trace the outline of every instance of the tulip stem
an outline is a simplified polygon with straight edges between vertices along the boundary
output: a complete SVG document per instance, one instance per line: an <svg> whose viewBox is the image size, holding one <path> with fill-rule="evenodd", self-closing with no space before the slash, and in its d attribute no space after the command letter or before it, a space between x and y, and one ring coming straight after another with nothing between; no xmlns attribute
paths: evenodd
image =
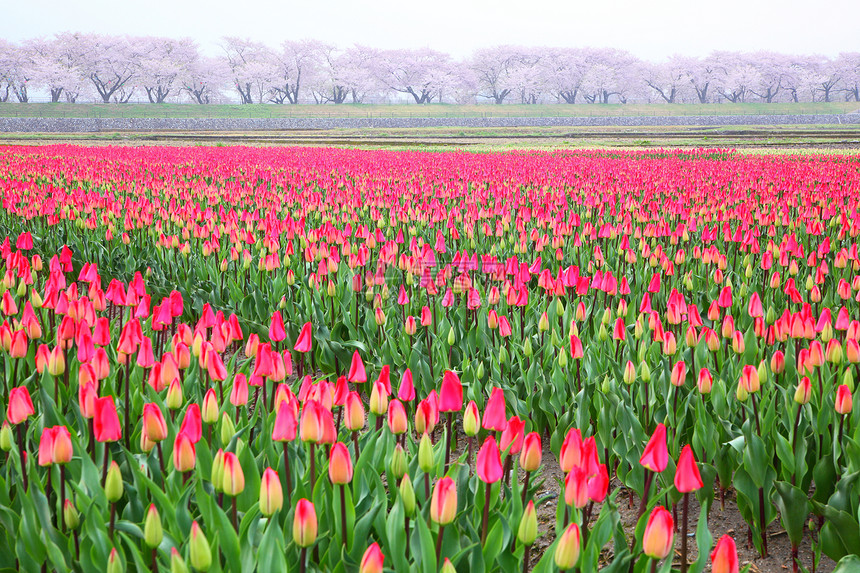
<svg viewBox="0 0 860 573"><path fill-rule="evenodd" d="M686 573L688 565L687 558L687 548L688 514L689 492L685 492L683 496L682 534L681 545L681 573Z"/></svg>
<svg viewBox="0 0 860 573"><path fill-rule="evenodd" d="M290 505L292 485L291 474L291 469L289 460L288 449L288 442L284 442L283 447L284 458L285 468L285 482L286 488L285 492L288 505Z"/></svg>
<svg viewBox="0 0 860 573"><path fill-rule="evenodd" d="M24 444L24 436L26 421L17 425L17 432L19 453L22 473L23 488L25 492L28 490L28 480Z"/></svg>
<svg viewBox="0 0 860 573"><path fill-rule="evenodd" d="M161 441L156 443L157 452L162 479L164 479L166 476L164 464L164 460L162 448Z"/></svg>
<svg viewBox="0 0 860 573"><path fill-rule="evenodd" d="M153 573L157 573L158 569L157 566L157 550L156 548L152 548L151 552L152 570Z"/></svg>
<svg viewBox="0 0 860 573"><path fill-rule="evenodd" d="M765 517L764 492L762 487L758 488L759 508L759 512L761 532L762 549L761 556L766 558L768 555L767 539Z"/></svg>
<svg viewBox="0 0 860 573"><path fill-rule="evenodd" d="M530 477L531 472L526 471L526 474L523 486L522 496L521 503L525 508L525 503L529 487Z"/></svg>
<svg viewBox="0 0 860 573"><path fill-rule="evenodd" d="M63 511L65 500L65 464L60 464L60 511L58 515L59 519L60 527L61 532L65 532L65 520L63 515Z"/></svg>
<svg viewBox="0 0 860 573"><path fill-rule="evenodd" d="M429 473L425 473L424 475L425 489L425 503L429 503L431 498L430 495L430 488Z"/></svg>
<svg viewBox="0 0 860 573"><path fill-rule="evenodd" d="M96 461L95 445L94 422L94 418L90 417L88 420L89 434L89 439L88 448L90 452L94 465Z"/></svg>
<svg viewBox="0 0 860 573"><path fill-rule="evenodd" d="M524 551L523 563L523 567L522 572L527 573L529 570L530 547L530 546L526 544Z"/></svg>
<svg viewBox="0 0 860 573"><path fill-rule="evenodd" d="M344 548L347 548L348 542L347 517L346 513L345 500L345 484L341 484L340 489L340 509L342 525L342 535Z"/></svg>
<svg viewBox="0 0 860 573"><path fill-rule="evenodd" d="M446 429L447 439L445 461L445 466L444 470L446 474L450 465L450 455L452 439L452 424L453 412L448 412L446 425L447 431Z"/></svg>
<svg viewBox="0 0 860 573"><path fill-rule="evenodd" d="M658 561L657 559L652 559L651 566L651 573L656 573L657 569Z"/></svg>
<svg viewBox="0 0 860 573"><path fill-rule="evenodd" d="M488 528L489 510L490 503L491 485L490 483L485 483L485 501L483 511L482 528L481 541L482 547L486 540Z"/></svg>
<svg viewBox="0 0 860 573"><path fill-rule="evenodd" d="M645 468L645 473L643 493L638 514L637 519L644 515L647 505L649 492L654 473L649 470Z"/></svg>
<svg viewBox="0 0 860 573"><path fill-rule="evenodd" d="M234 527L238 534L239 530L238 516L237 507L237 496L233 494L232 499L232 519Z"/></svg>
<svg viewBox="0 0 860 573"><path fill-rule="evenodd" d="M115 523L116 511L115 503L111 501L110 508L109 531L109 537L113 540L114 527Z"/></svg>
<svg viewBox="0 0 860 573"><path fill-rule="evenodd" d="M439 563L441 554L442 540L443 542L444 525L440 524L437 538L436 549L436 558L437 564Z"/></svg>
<svg viewBox="0 0 860 573"><path fill-rule="evenodd" d="M315 445L312 441L309 444L310 470L310 484L311 490L312 492L315 484Z"/></svg>
<svg viewBox="0 0 860 573"><path fill-rule="evenodd" d="M406 516L405 519L406 544L406 557L408 561L410 554L410 520L408 516Z"/></svg>
<svg viewBox="0 0 860 573"><path fill-rule="evenodd" d="M125 421L125 433L126 447L130 450L130 422L131 418L130 403L130 359L127 355L126 359L125 378L125 409L124 413Z"/></svg>
<svg viewBox="0 0 860 573"><path fill-rule="evenodd" d="M352 434L353 442L354 444L356 461L357 461L360 455L359 445L358 438L358 432L353 431Z"/></svg>
<svg viewBox="0 0 860 573"><path fill-rule="evenodd" d="M299 565L299 573L305 573L306 569L307 553L307 548L303 547L300 552Z"/></svg>
<svg viewBox="0 0 860 573"><path fill-rule="evenodd" d="M759 416L755 392L751 392L751 396L755 418L757 432L760 438L761 436L761 431L759 419Z"/></svg>

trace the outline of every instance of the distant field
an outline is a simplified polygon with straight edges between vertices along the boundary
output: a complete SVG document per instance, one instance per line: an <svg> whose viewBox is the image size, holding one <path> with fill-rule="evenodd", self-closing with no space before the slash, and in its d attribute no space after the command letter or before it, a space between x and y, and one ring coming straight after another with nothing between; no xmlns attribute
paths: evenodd
<svg viewBox="0 0 860 573"><path fill-rule="evenodd" d="M278 118L301 117L344 118L491 117L557 117L621 116L752 115L771 115L840 114L860 112L860 102L817 102L813 103L758 103L693 105L689 104L637 104L629 105L609 104L501 105L463 105L432 104L424 106L410 105L365 105L345 104L337 106L256 104L250 105L135 104L0 103L0 117L135 118Z"/></svg>

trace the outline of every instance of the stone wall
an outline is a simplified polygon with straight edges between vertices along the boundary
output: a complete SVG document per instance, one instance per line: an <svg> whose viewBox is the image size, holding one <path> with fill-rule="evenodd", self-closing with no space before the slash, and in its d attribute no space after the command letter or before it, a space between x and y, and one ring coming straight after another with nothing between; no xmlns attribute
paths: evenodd
<svg viewBox="0 0 860 573"><path fill-rule="evenodd" d="M228 132L388 128L465 127L479 128L532 127L685 126L800 125L860 125L860 113L840 115L758 115L696 116L580 117L490 118L275 118L267 119L207 118L0 118L0 132L57 133L143 131L189 131Z"/></svg>

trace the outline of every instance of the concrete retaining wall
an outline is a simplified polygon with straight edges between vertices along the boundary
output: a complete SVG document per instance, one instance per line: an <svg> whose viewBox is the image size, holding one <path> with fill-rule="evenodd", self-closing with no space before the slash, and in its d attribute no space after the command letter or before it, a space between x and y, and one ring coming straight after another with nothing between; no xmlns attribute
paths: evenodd
<svg viewBox="0 0 860 573"><path fill-rule="evenodd" d="M0 118L0 132L59 133L137 131L270 131L381 128L468 127L482 128L529 127L678 126L795 125L860 125L860 113L839 115L766 115L690 116L588 117L494 118L325 118L229 119L201 118L197 119L175 118Z"/></svg>

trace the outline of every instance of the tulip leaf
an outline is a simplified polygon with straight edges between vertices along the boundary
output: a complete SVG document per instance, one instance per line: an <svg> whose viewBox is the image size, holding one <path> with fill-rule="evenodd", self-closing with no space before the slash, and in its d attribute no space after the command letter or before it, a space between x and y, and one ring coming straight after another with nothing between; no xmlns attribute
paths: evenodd
<svg viewBox="0 0 860 573"><path fill-rule="evenodd" d="M688 570L691 573L701 573L705 568L709 560L709 554L713 538L711 533L708 528L708 506L702 506L700 512L695 535L698 554L696 560Z"/></svg>
<svg viewBox="0 0 860 573"><path fill-rule="evenodd" d="M267 526L259 547L256 553L257 569L261 573L286 573L288 569L285 557L284 535L276 522L270 521Z"/></svg>
<svg viewBox="0 0 860 573"><path fill-rule="evenodd" d="M796 486L784 481L778 481L774 483L775 493L773 500L780 512L782 523L793 546L798 547L802 539L804 528L809 511L809 502L806 494Z"/></svg>
<svg viewBox="0 0 860 573"><path fill-rule="evenodd" d="M860 557L857 555L847 555L841 559L840 559L832 573L852 573L860 570Z"/></svg>
<svg viewBox="0 0 860 573"><path fill-rule="evenodd" d="M431 534L426 522L422 519L416 519L415 522L417 533L417 539L418 543L413 544L413 548L412 553L415 557L415 561L419 568L423 573L435 573L438 571L435 553L435 547L434 538Z"/></svg>
<svg viewBox="0 0 860 573"><path fill-rule="evenodd" d="M483 556L485 564L491 567L497 557L502 552L503 536L502 524L500 520L496 520L495 524L490 528L485 542L483 548Z"/></svg>

